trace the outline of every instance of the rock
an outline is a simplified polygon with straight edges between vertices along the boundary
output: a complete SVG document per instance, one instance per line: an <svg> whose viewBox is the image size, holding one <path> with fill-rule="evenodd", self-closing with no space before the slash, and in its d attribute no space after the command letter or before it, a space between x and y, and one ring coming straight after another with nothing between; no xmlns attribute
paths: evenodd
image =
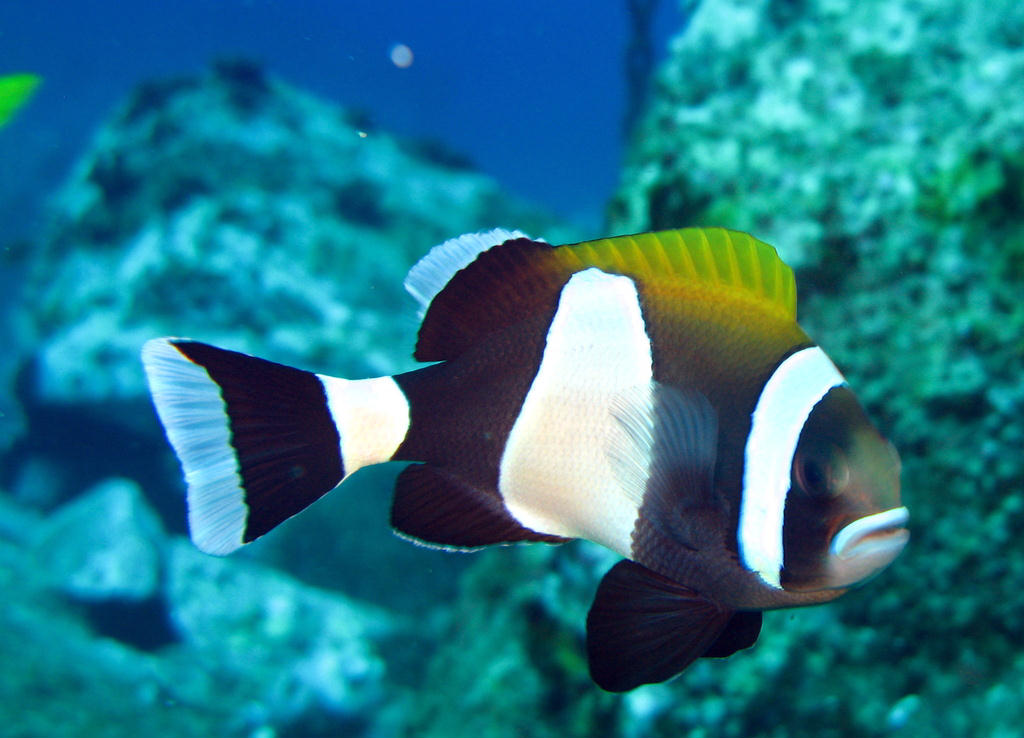
<svg viewBox="0 0 1024 738"><path fill-rule="evenodd" d="M145 395L138 353L145 339L165 334L186 335L338 374L388 373L409 364L415 330L414 305L400 286L406 270L433 245L462 232L507 225L555 238L561 235L551 218L506 196L492 179L363 124L354 114L292 88L244 62L223 63L206 77L154 82L141 86L101 129L54 202L48 235L32 252L28 282L18 319L25 342L34 342L32 400L41 403L96 403Z"/></svg>
<svg viewBox="0 0 1024 738"><path fill-rule="evenodd" d="M29 545L37 535L41 519L33 510L17 500L17 498L9 494L0 492L0 540L6 541L24 546Z"/></svg>
<svg viewBox="0 0 1024 738"><path fill-rule="evenodd" d="M21 454L15 475L9 481L11 495L22 504L39 509L54 509L62 500L57 498L58 491L67 487L78 486L75 480L69 478L67 469L42 456L26 454ZM75 492L81 492L80 486Z"/></svg>
<svg viewBox="0 0 1024 738"><path fill-rule="evenodd" d="M371 714L386 696L387 669L376 644L395 634L396 618L383 611L336 594L306 586L277 571L235 559L222 559L202 554L184 539L175 539L169 549L167 595L170 617L185 644L197 654L196 668L237 674L260 689L259 703L247 711L245 720L254 725L303 722L319 712L341 720Z"/></svg>
<svg viewBox="0 0 1024 738"><path fill-rule="evenodd" d="M194 667L195 657L179 650L143 651L111 638L100 637L81 613L81 606L68 607L68 598L51 588L32 547L11 544L0 534L0 585L4 594L4 605L0 609L0 661L7 667L0 671L0 703L3 707L3 734L13 736L82 735L124 738L140 735L241 735L232 730L232 705L206 699L208 683Z"/></svg>
<svg viewBox="0 0 1024 738"><path fill-rule="evenodd" d="M154 469L168 467L166 449L147 394L138 351L146 340L163 335L187 336L325 373L353 377L386 374L410 367L417 325L415 303L401 288L406 270L433 245L462 233L506 224L555 240L572 237L545 214L504 194L495 181L434 148L413 145L371 127L357 115L286 85L245 62L232 62L204 76L143 84L105 123L52 203L46 235L26 253L26 282L10 314L21 377L10 394L19 400L26 423L13 412L0 419L1 484L24 476L19 468L38 459L75 471L72 479L47 486L45 494L19 488L17 494L52 506L79 492L76 479L97 480L118 472L146 481ZM85 455L76 445L119 434L140 437L146 445L129 457L136 469L122 470L127 460L108 443ZM76 443L34 448L47 440L73 436Z"/></svg>
<svg viewBox="0 0 1024 738"><path fill-rule="evenodd" d="M286 575L239 557L224 559L201 554L184 538L165 539L133 482L111 478L43 520L0 493L0 583L8 599L0 614L0 654L6 662L21 664L0 673L0 704L31 704L45 684L48 704L60 705L62 711L26 710L5 718L17 735L52 735L69 729L77 734L127 736L141 724L155 735L290 735L369 735L380 723L383 707L401 712L404 698L395 688L380 650L394 638L410 644L405 624L390 613L331 592L310 587Z"/></svg>
<svg viewBox="0 0 1024 738"><path fill-rule="evenodd" d="M629 731L614 718L621 697L600 691L589 679L583 630L587 611L600 575L618 559L614 554L593 544L580 542L562 546L532 545L493 548L474 555L474 564L462 579L460 595L453 600L413 706L402 716L403 734L435 738L487 735L496 738L552 738L569 735L627 735Z"/></svg>
<svg viewBox="0 0 1024 738"><path fill-rule="evenodd" d="M635 139L611 213L619 230L711 223L749 230L778 247L789 264L824 268L833 282L858 259L892 261L907 253L925 259L933 244L905 236L920 232L920 219L938 214L954 223L959 215L1020 196L1022 130L1015 82L1024 76L1024 58L1020 55L1024 10L1013 0L996 0L979 5L968 0L948 1L926 9L911 0L817 0L788 3L712 0L700 3L685 33L673 40L670 59L659 72L655 99ZM887 233L906 234L889 244Z"/></svg>
<svg viewBox="0 0 1024 738"><path fill-rule="evenodd" d="M801 322L836 361L902 456L904 498L911 512L912 540L901 560L861 591L817 610L768 617L758 646L717 668L702 664L671 685L655 708L677 733L706 732L710 716L721 715L712 732L722 736L771 735L781 724L793 738L833 732L872 736L885 726L909 735L938 736L965 730L991 736L1019 732L1020 709L1007 707L1005 684L1019 685L1021 659L1015 634L1024 620L1024 598L1017 583L1024 577L1023 431L1024 239L1024 100L1018 89L1024 76L1024 6L1016 2L837 0L785 3L703 0L687 31L675 39L649 114L638 133L613 211L620 229L706 223L747 229L774 244L797 269Z"/></svg>
<svg viewBox="0 0 1024 738"><path fill-rule="evenodd" d="M35 542L36 555L53 587L74 599L84 602L123 601L140 602L156 596L160 585L162 533L160 523L145 501L137 484L127 479L111 479L97 485L61 508L43 522Z"/></svg>

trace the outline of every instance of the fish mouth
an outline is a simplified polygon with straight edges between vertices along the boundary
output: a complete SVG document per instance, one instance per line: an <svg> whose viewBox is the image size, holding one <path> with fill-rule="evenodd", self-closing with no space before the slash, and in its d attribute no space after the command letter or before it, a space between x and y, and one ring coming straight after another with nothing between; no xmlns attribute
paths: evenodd
<svg viewBox="0 0 1024 738"><path fill-rule="evenodd" d="M909 532L906 527L909 517L908 509L902 506L854 520L844 527L833 537L829 551L829 577L831 587L842 587L863 582L889 565L901 552L909 539Z"/></svg>

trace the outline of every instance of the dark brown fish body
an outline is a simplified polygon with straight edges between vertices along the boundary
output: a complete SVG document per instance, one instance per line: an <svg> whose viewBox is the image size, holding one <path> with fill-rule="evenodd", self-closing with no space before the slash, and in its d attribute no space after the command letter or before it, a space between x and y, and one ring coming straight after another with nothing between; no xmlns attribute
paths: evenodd
<svg viewBox="0 0 1024 738"><path fill-rule="evenodd" d="M890 563L906 543L906 511L899 503L898 458L870 423L836 367L796 324L793 275L768 245L731 231L692 229L614 238L557 247L503 231L465 236L433 249L410 273L405 285L426 310L414 357L434 364L397 376L353 381L318 375L182 339L152 340L142 352L155 403L186 474L192 537L202 549L222 555L263 534L364 466L391 460L410 462L397 479L391 521L397 532L425 544L461 548L520 541L592 540L624 557L603 579L588 617L588 649L593 677L604 688L617 691L670 678L699 656L725 656L753 644L760 630L760 610L829 601Z"/></svg>

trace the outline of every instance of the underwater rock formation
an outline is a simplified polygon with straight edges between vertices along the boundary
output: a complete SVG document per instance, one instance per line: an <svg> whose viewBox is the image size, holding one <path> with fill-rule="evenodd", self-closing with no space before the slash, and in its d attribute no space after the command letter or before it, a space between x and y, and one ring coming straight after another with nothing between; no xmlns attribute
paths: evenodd
<svg viewBox="0 0 1024 738"><path fill-rule="evenodd" d="M35 493L21 477L54 476L45 505L51 508L86 482L128 472L124 454L80 454L56 440L66 436L108 439L107 447L160 438L145 390L138 350L146 339L161 335L185 335L341 376L384 375L409 366L416 324L414 302L401 287L406 270L432 246L456 234L507 224L555 238L565 232L538 209L506 196L495 182L436 146L402 140L372 127L362 116L287 86L246 61L221 62L204 77L151 82L140 87L104 124L52 204L48 232L30 252L26 284L12 318L19 338L14 354L25 358L16 390L29 425L14 441L3 480L22 499ZM45 471L46 459L75 471L69 474ZM1 436L12 433L10 413L0 419Z"/></svg>
<svg viewBox="0 0 1024 738"><path fill-rule="evenodd" d="M879 241L884 233L919 231L921 216L951 219L1012 196L1018 180L1022 133L1015 85L1024 73L1019 49L1024 35L1020 4L1007 0L981 4L958 0L923 7L917 2L746 2L742 0L703 1L684 34L673 40L671 57L658 74L654 99L628 158L623 182L612 206L612 221L621 230L722 222L751 231L779 247L786 261L841 272L850 260L893 259L895 255ZM926 248L907 239L897 253Z"/></svg>
<svg viewBox="0 0 1024 738"><path fill-rule="evenodd" d="M270 569L201 554L189 541L175 538L168 550L166 595L170 619L179 638L197 653L197 669L212 673L247 674L260 693L258 705L249 706L246 718L255 725L300 723L320 715L326 720L366 722L366 714L376 709L386 696L386 665L374 644L395 635L395 618L384 611L331 592L305 586L284 574Z"/></svg>
<svg viewBox="0 0 1024 738"><path fill-rule="evenodd" d="M205 77L151 82L139 88L101 129L53 204L49 232L33 253L22 324L26 340L39 342L29 390L37 401L55 403L101 402L144 395L137 349L146 338L167 333L188 334L303 365L315 364L340 375L392 372L406 360L415 326L412 304L400 286L407 268L433 245L459 233L504 224L548 232L553 220L506 196L491 178L455 163L435 148L408 143L373 128L360 116L288 86L246 61L221 62Z"/></svg>
<svg viewBox="0 0 1024 738"><path fill-rule="evenodd" d="M54 587L72 599L88 603L115 601L140 602L157 596L161 576L160 549L163 543L163 534L158 518L148 507L137 484L128 479L109 479L88 490L46 518L34 543L37 561L46 572Z"/></svg>
<svg viewBox="0 0 1024 738"><path fill-rule="evenodd" d="M0 677L0 703L18 705L46 690L49 708L18 716L18 735L85 734L115 736L135 735L140 724L150 726L154 734L311 735L347 730L358 734L381 708L387 696L387 671L379 649L409 627L381 609L334 592L307 586L276 570L247 561L218 559L201 554L182 538L166 538L134 482L111 478L44 519L0 495L0 513L6 521L18 520L17 529L0 529L0 576L7 603L0 613L0 655L8 666Z"/></svg>
<svg viewBox="0 0 1024 738"><path fill-rule="evenodd" d="M1024 712L1009 696L1024 690L1024 667L1014 633L1024 619L1024 539L1024 429L1024 303L1024 99L1018 93L1024 74L1024 7L1017 3L846 1L782 3L704 0L658 77L654 102L639 130L612 211L616 230L699 223L745 228L774 244L797 268L801 323L831 354L902 454L904 496L911 511L912 542L901 560L867 589L844 598L830 612L814 610L778 616L785 648L762 642L748 655L682 678L655 706L663 733L688 735L707 725L708 709L718 704L715 735L947 735L951 733L1008 734L1018 731Z"/></svg>
<svg viewBox="0 0 1024 738"><path fill-rule="evenodd" d="M27 281L15 319L24 363L16 390L28 423L3 457L0 503L0 578L11 606L0 617L0 657L32 662L0 677L0 701L18 705L44 682L53 685L56 713L25 719L26 733L284 736L395 734L382 726L400 723L465 559L423 551L392 537L387 525L388 478L372 473L250 553L291 565L293 576L241 557L212 560L184 542L180 476L144 390L139 350L146 338L181 333L340 375L391 373L409 364L416 323L414 302L401 287L406 270L432 246L454 235L504 224L558 240L572 240L552 217L503 193L494 181L436 145L399 140L350 112L296 90L244 62L230 62L203 77L146 84L111 116L53 203L50 231L30 253ZM96 694L125 694L108 710ZM410 633L402 612L416 615L416 629ZM62 713L76 713L75 722L57 724ZM427 568L414 574L413 558Z"/></svg>
<svg viewBox="0 0 1024 738"><path fill-rule="evenodd" d="M479 654L461 637L439 650L431 672L457 685L491 684L508 710L489 727L496 736L612 735L675 736L945 736L955 733L1013 735L1023 721L1024 664L1016 634L1023 619L1024 529L1024 343L1024 99L1017 92L1024 75L1024 6L1014 3L843 1L787 3L704 0L659 75L649 113L638 129L611 213L614 232L696 224L745 228L774 244L797 268L801 323L835 358L876 419L900 449L913 537L903 558L868 587L828 607L769 614L757 647L725 662L702 661L670 684L645 687L614 701L588 692L578 655L578 602L587 600L604 565L582 546L497 552L517 562L479 563L464 579L458 618L485 611L487 620ZM444 708L459 697L444 693L420 702L418 726L428 735L471 735L482 726L451 720ZM527 671L512 694L510 672ZM467 686L458 691L471 707L476 693ZM498 568L518 575L498 584Z"/></svg>

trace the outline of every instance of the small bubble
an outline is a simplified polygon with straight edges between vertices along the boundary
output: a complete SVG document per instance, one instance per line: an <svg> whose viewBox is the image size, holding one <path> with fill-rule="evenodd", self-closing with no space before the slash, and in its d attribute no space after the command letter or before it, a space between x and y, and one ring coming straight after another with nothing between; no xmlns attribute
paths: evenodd
<svg viewBox="0 0 1024 738"><path fill-rule="evenodd" d="M404 69L409 67L413 64L414 56L410 47L404 44L396 44L391 47L389 54L390 59L396 67Z"/></svg>

